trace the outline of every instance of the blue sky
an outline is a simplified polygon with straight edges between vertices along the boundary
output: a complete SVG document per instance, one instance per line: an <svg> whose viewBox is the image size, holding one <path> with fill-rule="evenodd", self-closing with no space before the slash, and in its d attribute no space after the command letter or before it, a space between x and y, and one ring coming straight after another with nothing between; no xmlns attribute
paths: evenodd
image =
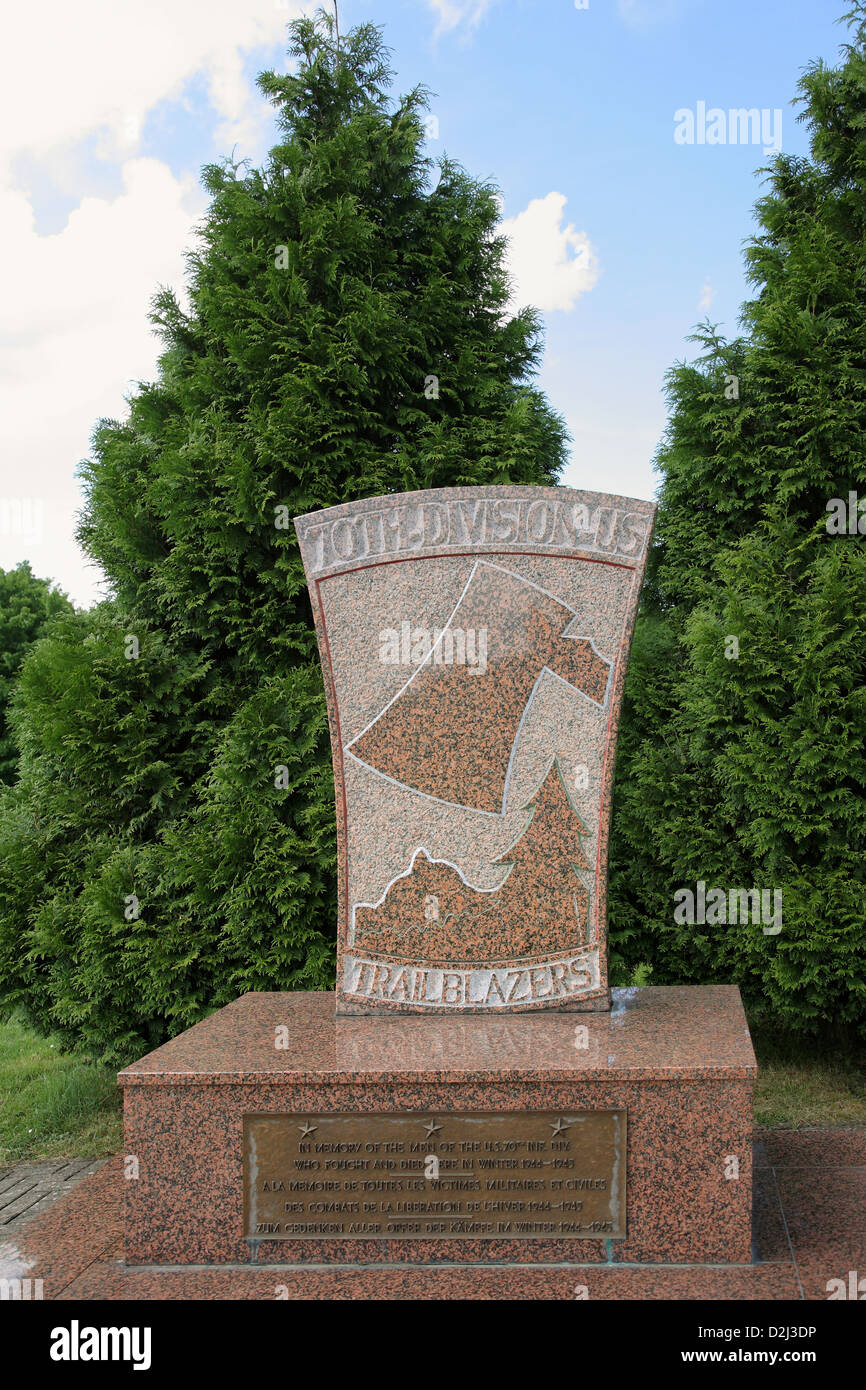
<svg viewBox="0 0 866 1390"><path fill-rule="evenodd" d="M665 422L662 381L672 362L693 352L686 337L706 314L734 334L745 286L741 247L754 228L752 207L762 188L756 171L767 162L763 143L678 143L684 112L721 111L728 135L732 108L766 112L775 141L774 112L781 111L781 148L805 154L808 138L791 105L800 72L813 58L835 63L846 30L835 22L845 0L590 0L579 9L573 0L340 0L341 28L367 20L384 26L400 92L420 82L432 89L430 154L446 153L502 189L517 300L538 303L546 322L546 352L540 381L575 436L565 483L649 498L657 487L651 461ZM0 69L0 243L0 568L28 557L37 573L53 576L81 604L100 596L99 576L82 561L73 541L74 514L81 501L75 472L99 416L121 416L131 382L152 375L157 348L146 321L148 298L158 282L182 285L182 254L204 201L197 177L201 164L231 151L258 161L274 138L272 116L255 89L255 74L265 67L285 68L284 25L306 6L291 0L152 0L148 6L121 6L110 0L49 1L10 19Z"/></svg>

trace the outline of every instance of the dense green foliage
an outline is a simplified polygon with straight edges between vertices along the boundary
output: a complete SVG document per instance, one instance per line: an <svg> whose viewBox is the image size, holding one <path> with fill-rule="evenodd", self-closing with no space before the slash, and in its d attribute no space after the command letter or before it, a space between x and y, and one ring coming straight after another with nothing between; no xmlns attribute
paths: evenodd
<svg viewBox="0 0 866 1390"><path fill-rule="evenodd" d="M336 46L329 20L324 16L292 25L293 75L265 74L260 83L276 109L281 138L260 170L229 164L204 170L211 201L197 253L190 258L188 311L166 290L156 298L154 320L165 340L157 381L135 393L125 422L102 421L95 435L80 541L109 577L113 597L86 615L71 615L38 645L23 669L13 717L22 755L21 783L0 805L0 994L38 1026L114 1059L126 1060L248 989L317 988L332 984L335 917L335 849L333 787L323 691L305 582L293 530L277 520L348 499L414 488L497 483L552 483L564 459L565 426L530 382L540 354L539 320L529 310L507 319L508 288L495 192L446 159L436 168L423 156L425 92L391 102L386 55L377 29L363 25Z"/></svg>
<svg viewBox="0 0 866 1390"><path fill-rule="evenodd" d="M22 562L14 570L0 572L0 784L12 784L17 773L18 755L8 723L8 708L13 687L25 656L52 618L71 609L68 599L47 580L41 579L33 574L27 562Z"/></svg>
<svg viewBox="0 0 866 1390"><path fill-rule="evenodd" d="M670 428L657 456L662 478L659 515L642 615L636 631L617 777L611 908L622 962L652 961L654 982L733 980L780 1023L802 1032L866 1033L866 535L828 532L828 503L854 493L866 500L866 9L858 3L841 67L811 66L800 81L800 102L811 136L811 159L777 156L770 171L769 192L757 204L759 231L747 248L747 268L757 296L743 309L744 338L727 344L708 325L698 334L705 351L695 364L676 366L669 375ZM675 925L673 890L703 880L708 886L781 889L784 925L779 935L765 935L761 925ZM727 638L739 638L738 659Z"/></svg>
<svg viewBox="0 0 866 1390"><path fill-rule="evenodd" d="M510 320L495 193L446 159L436 169L423 157L423 90L393 104L380 34L364 25L337 46L326 17L291 26L296 73L260 79L276 110L281 136L262 170L229 163L204 171L211 202L189 270L187 311L165 290L155 298L154 321L165 341L157 381L135 393L125 422L102 421L95 434L80 541L109 577L113 597L83 615L52 599L53 624L21 666L20 649L41 632L26 580L0 593L0 727L10 678L19 675L8 718L20 753L19 782L0 791L0 996L64 1040L124 1061L249 989L323 988L332 984L336 885L333 789L322 683L295 532L277 520L347 499L418 487L555 480L564 456L564 426L530 382L540 352L539 321L528 311ZM669 372L670 426L659 450L660 510L630 670L615 789L610 912L615 978L737 983L775 1026L845 1038L866 1029L866 534L828 530L828 504L866 487L866 4L858 3L841 67L807 69L799 88L812 156L775 158L746 262L755 293L735 342L704 325L699 359ZM770 936L759 923L677 924L673 891L702 881L709 887L782 890L783 930Z"/></svg>

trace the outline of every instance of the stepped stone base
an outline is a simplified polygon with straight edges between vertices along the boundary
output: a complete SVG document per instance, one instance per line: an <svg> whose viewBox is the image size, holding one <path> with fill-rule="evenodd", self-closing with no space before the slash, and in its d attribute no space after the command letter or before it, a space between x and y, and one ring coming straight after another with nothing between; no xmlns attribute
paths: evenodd
<svg viewBox="0 0 866 1390"><path fill-rule="evenodd" d="M119 1073L125 1099L125 1149L138 1176L126 1181L126 1266L290 1266L292 1287L309 1265L310 1294L332 1297L354 1285L360 1267L380 1270L387 1282L397 1278L424 1298L433 1270L452 1269L445 1282L486 1288L496 1267L496 1280L551 1280L550 1266L629 1265L748 1265L751 1259L752 1149L751 1097L756 1066L738 990L730 986L614 989L611 1012L597 1015L336 1018L332 993L250 993ZM452 1196L451 1215L431 1238L331 1238L339 1222L319 1215L278 1229L314 1231L313 1238L258 1238L249 1203L283 1200L256 1196L256 1134L311 1127L304 1148L282 1159L284 1173L327 1172L316 1137L333 1133L337 1117L347 1132L387 1138L393 1117L403 1116L406 1133L433 1134L432 1142L401 1147L449 1153L445 1138L475 1124L479 1134L503 1133L503 1120L573 1137L606 1122L593 1112L617 1113L621 1143L603 1150L613 1176L587 1185L625 1184L624 1225L611 1236L562 1236L559 1214L547 1226L536 1211L532 1236L471 1234L497 1224L483 1220L488 1175L470 1158L458 1165L479 1190ZM519 1160L512 1196L533 1200L520 1181L540 1163ZM418 1180L409 1185L424 1203L444 1189ZM340 1170L338 1198L346 1203L346 1173ZM578 1159L575 1174L603 1159ZM371 1183L374 1159L357 1176ZM293 1119L263 1125L261 1118L281 1116ZM406 1200L405 1182L393 1202ZM298 1152L320 1157L297 1162ZM343 1232L356 1223L343 1216Z"/></svg>

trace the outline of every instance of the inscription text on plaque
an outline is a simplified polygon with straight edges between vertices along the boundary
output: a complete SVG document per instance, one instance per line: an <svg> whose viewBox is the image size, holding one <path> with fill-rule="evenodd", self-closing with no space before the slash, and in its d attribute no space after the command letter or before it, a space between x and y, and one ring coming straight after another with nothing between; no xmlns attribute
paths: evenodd
<svg viewBox="0 0 866 1390"><path fill-rule="evenodd" d="M244 1119L244 1220L247 1239L404 1239L625 1238L626 1111L616 1111L455 1114L449 1112L246 1115Z"/></svg>

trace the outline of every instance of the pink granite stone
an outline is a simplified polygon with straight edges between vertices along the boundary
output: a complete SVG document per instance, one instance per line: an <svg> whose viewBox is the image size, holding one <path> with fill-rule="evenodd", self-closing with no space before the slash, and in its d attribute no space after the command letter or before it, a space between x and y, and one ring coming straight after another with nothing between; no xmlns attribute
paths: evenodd
<svg viewBox="0 0 866 1390"><path fill-rule="evenodd" d="M79 1184L67 1195L37 1215L20 1231L5 1240L0 1229L0 1279L28 1279L42 1282L42 1297L49 1300L61 1297L64 1289L95 1262L107 1260L121 1250L123 1230L123 1170L121 1157L115 1156Z"/></svg>
<svg viewBox="0 0 866 1390"><path fill-rule="evenodd" d="M457 1264L506 1261L520 1266L550 1263L748 1263L751 1257L751 1095L756 1065L737 989L729 986L632 989L615 991L612 1011L578 1019L558 1012L525 1016L335 1017L332 994L248 994L119 1074L125 1093L126 1152L138 1158L138 1179L126 1183L126 1259L129 1264ZM245 1115L406 1114L429 1116L625 1110L627 1119L625 1239L284 1239L258 1243L245 1237L243 1213L243 1124ZM732 1155L740 1164L736 1181L726 1177Z"/></svg>
<svg viewBox="0 0 866 1390"><path fill-rule="evenodd" d="M126 1184L126 1266L268 1266L273 1272L245 1285L255 1297L283 1270L290 1298L321 1287L332 1297L353 1296L356 1266L374 1274L384 1297L435 1287L558 1298L570 1278L594 1267L622 1271L611 1297L632 1287L631 1265L749 1266L752 1247L751 1092L756 1067L739 994L733 987L627 989L608 991L605 872L615 744L627 657L654 510L650 503L554 488L478 488L367 499L296 520L325 672L335 777L339 860L338 988L333 994L249 994L124 1070L126 1149L136 1173ZM777 1243L772 1191L761 1236ZM502 1276L485 1282L473 1272L492 1265Z"/></svg>
<svg viewBox="0 0 866 1390"><path fill-rule="evenodd" d="M295 520L310 590L327 691L336 791L339 871L337 1012L341 1013L487 1013L592 1010L607 1008L606 877L611 789L619 714L630 641L655 508L648 502L563 488L487 487L448 489L363 499Z"/></svg>
<svg viewBox="0 0 866 1390"><path fill-rule="evenodd" d="M78 1300L367 1301L582 1301L788 1300L801 1297L795 1271L790 1263L746 1266L633 1267L604 1265L584 1266L516 1266L512 1264L456 1267L315 1267L172 1269L130 1269L117 1261L105 1261L90 1267L57 1297Z"/></svg>
<svg viewBox="0 0 866 1390"><path fill-rule="evenodd" d="M127 1265L122 1258L122 1195L127 1185L122 1158L112 1159L47 1210L35 1215L11 1240L0 1240L0 1278L42 1280L45 1300L401 1300L405 1299L562 1300L795 1300L862 1299L866 1290L866 1205L862 1189L866 1131L862 1129L757 1132L755 1149L754 1228L756 1251L752 1264L632 1264L603 1262L431 1264L256 1264L185 1267ZM797 1179L784 1185L784 1206L776 1175Z"/></svg>

